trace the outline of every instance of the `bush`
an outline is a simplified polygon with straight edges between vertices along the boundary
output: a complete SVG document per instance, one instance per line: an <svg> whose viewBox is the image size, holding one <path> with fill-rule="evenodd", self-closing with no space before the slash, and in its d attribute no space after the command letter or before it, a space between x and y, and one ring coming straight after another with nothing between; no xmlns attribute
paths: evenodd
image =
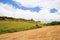
<svg viewBox="0 0 60 40"><path fill-rule="evenodd" d="M42 26L40 26L37 24L36 23L36 28L42 28Z"/></svg>

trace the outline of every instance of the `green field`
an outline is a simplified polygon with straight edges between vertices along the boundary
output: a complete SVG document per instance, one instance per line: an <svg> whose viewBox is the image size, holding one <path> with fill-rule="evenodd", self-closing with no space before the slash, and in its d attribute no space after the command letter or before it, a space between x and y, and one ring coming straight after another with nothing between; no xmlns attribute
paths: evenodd
<svg viewBox="0 0 60 40"><path fill-rule="evenodd" d="M48 24L39 22L34 21L22 20L0 20L0 34L9 33L15 32L28 30L33 29L40 28L45 26L56 25L60 25L60 22L56 22L46 23Z"/></svg>
<svg viewBox="0 0 60 40"><path fill-rule="evenodd" d="M42 24L40 23L38 23L39 26L36 25L36 22L30 21L32 22L28 21L0 21L0 34L6 33L10 33L14 32L27 30L31 29L35 29L40 27L41 29Z"/></svg>

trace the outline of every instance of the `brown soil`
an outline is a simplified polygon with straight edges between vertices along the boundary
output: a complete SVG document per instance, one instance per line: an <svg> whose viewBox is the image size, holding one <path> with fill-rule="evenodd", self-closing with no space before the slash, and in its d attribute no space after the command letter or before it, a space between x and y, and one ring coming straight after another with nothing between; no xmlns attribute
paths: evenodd
<svg viewBox="0 0 60 40"><path fill-rule="evenodd" d="M60 25L55 26L57 25L53 26L51 26L42 28L31 30L19 32L11 33L4 34L0 35L0 40L60 40Z"/></svg>

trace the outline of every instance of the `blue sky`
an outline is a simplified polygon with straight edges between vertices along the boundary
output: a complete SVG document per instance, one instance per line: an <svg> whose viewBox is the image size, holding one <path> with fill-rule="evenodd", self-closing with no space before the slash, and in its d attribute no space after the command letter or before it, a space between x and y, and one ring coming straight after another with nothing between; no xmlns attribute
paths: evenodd
<svg viewBox="0 0 60 40"><path fill-rule="evenodd" d="M0 0L0 3L7 4L14 6L16 8L18 8L24 10L29 10L33 12L38 12L42 9L41 8L37 7L29 7L31 8L23 6L20 4L12 0Z"/></svg>
<svg viewBox="0 0 60 40"><path fill-rule="evenodd" d="M51 8L53 9L50 9L50 13L55 13L59 11L55 8Z"/></svg>
<svg viewBox="0 0 60 40"><path fill-rule="evenodd" d="M60 20L59 16L60 18L60 13L59 15L60 11L60 5L59 7L60 3L59 5L60 1L60 0L33 0L35 1L31 0L0 0L0 16L4 15L2 16L8 16L12 17L19 18L32 19L40 21L51 21L49 22L53 21L58 20L56 21Z"/></svg>
<svg viewBox="0 0 60 40"><path fill-rule="evenodd" d="M20 4L12 0L0 0L0 3L7 4L14 6L16 8L18 8L24 10L29 10L33 12L39 12L39 11L43 9L37 6L38 7L29 7L31 8L23 6ZM50 9L50 13L56 13L58 10L54 8L52 9Z"/></svg>

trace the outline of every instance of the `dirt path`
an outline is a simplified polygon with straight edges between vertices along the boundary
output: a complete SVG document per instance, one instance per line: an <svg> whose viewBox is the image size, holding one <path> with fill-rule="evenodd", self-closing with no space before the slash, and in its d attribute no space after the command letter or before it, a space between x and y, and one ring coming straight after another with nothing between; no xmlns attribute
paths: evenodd
<svg viewBox="0 0 60 40"><path fill-rule="evenodd" d="M0 35L0 40L60 40L60 25L56 26L51 26L42 28L31 30L19 32L12 33L8 33L6 34Z"/></svg>

